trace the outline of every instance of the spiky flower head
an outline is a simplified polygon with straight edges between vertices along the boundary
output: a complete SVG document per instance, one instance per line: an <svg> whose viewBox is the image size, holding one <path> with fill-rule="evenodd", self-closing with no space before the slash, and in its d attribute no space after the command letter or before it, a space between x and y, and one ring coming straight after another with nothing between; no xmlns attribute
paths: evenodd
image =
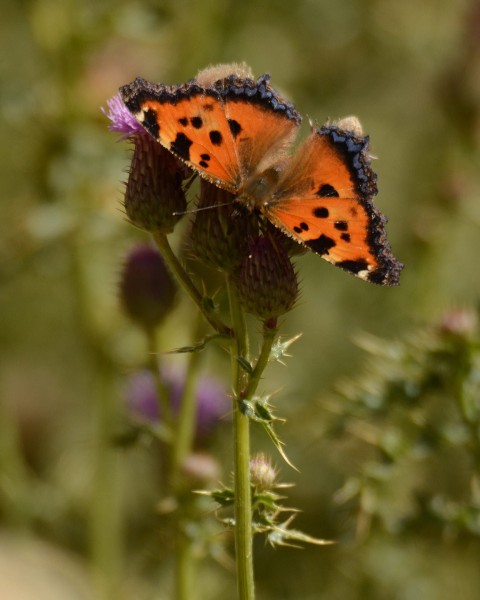
<svg viewBox="0 0 480 600"><path fill-rule="evenodd" d="M185 166L148 134L130 113L118 95L107 101L108 111L102 110L111 121L110 129L123 134L122 139L128 139L135 145L126 185L124 203L126 213L133 224L148 231L159 231L163 233L170 233L181 216L186 207L186 198L182 187L183 181L189 173Z"/></svg>
<svg viewBox="0 0 480 600"><path fill-rule="evenodd" d="M271 320L289 311L293 306L298 295L298 284L295 270L286 252L281 244L277 243L268 236L260 236L250 241L248 252L244 255L243 260L235 276L235 281L240 300L246 311L265 321Z"/></svg>
<svg viewBox="0 0 480 600"><path fill-rule="evenodd" d="M240 264L246 251L249 237L257 234L258 228L256 216L252 214L239 214L241 207L235 203L233 195L213 185L202 180L200 184L200 194L197 213L191 229L190 249L194 256L210 266L224 272L230 272Z"/></svg>
<svg viewBox="0 0 480 600"><path fill-rule="evenodd" d="M108 110L102 107L101 110L110 121L109 129L114 132L117 132L123 134L121 141L135 135L148 135L145 130L130 113L124 104L119 94L106 101L107 102Z"/></svg>
<svg viewBox="0 0 480 600"><path fill-rule="evenodd" d="M278 473L272 463L271 459L262 453L259 453L250 460L250 466L251 484L255 487L257 491L261 491L272 490L275 486Z"/></svg>
<svg viewBox="0 0 480 600"><path fill-rule="evenodd" d="M120 298L125 311L136 324L149 331L158 326L175 305L177 287L160 255L151 245L143 244L135 247L129 252L122 270L120 282Z"/></svg>

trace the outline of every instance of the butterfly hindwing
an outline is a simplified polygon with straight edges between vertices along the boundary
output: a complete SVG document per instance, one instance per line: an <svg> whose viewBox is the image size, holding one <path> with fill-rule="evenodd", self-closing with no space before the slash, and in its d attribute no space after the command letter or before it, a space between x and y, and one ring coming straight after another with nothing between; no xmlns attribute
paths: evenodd
<svg viewBox="0 0 480 600"><path fill-rule="evenodd" d="M153 137L207 180L233 193L240 191L243 182L249 177L266 156L271 157L294 133L300 121L300 117L293 107L281 98L268 84L268 76L262 76L258 80L238 78L232 76L216 81L212 86L202 87L194 81L178 86L167 86L149 83L142 79L137 79L120 90L123 101L131 113Z"/></svg>
<svg viewBox="0 0 480 600"><path fill-rule="evenodd" d="M345 131L335 126L327 126L313 131L308 140L292 159L281 176L271 201L264 206L264 212L271 221L289 235L332 263L368 281L386 285L397 285L402 265L393 256L386 238L385 227L386 219L374 206L372 198L377 192L375 173L371 170L368 152L368 138L360 136L352 131Z"/></svg>

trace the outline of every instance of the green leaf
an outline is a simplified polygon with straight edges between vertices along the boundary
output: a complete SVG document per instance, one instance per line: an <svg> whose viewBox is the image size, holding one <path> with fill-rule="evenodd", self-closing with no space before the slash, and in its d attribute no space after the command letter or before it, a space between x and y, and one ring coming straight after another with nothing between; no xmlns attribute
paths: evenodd
<svg viewBox="0 0 480 600"><path fill-rule="evenodd" d="M242 414L255 421L257 421L256 413L255 408L255 403L251 401L242 399L238 399L239 407L240 410Z"/></svg>
<svg viewBox="0 0 480 600"><path fill-rule="evenodd" d="M233 506L234 501L235 497L234 492L231 488L224 488L220 490L206 491L196 492L203 495L210 496L212 499L223 507Z"/></svg>
<svg viewBox="0 0 480 600"><path fill-rule="evenodd" d="M240 408L243 414L244 414L254 421L261 424L265 429L278 451L286 463L292 468L297 471L299 471L288 458L283 448L283 444L276 433L273 428L273 423L276 421L285 421L274 416L268 403L270 396L265 396L261 397L255 397L251 400L240 400Z"/></svg>
<svg viewBox="0 0 480 600"><path fill-rule="evenodd" d="M191 345L178 348L169 352L169 354L178 353L184 353L195 352L203 350L209 342L218 339L229 339L229 337L224 334L218 333L214 333L216 334L211 334L206 336L198 342Z"/></svg>
<svg viewBox="0 0 480 600"><path fill-rule="evenodd" d="M285 341L280 337L273 343L269 359L271 361L276 361L285 364L281 359L284 357L288 357L292 355L287 353L290 346L301 337L302 333L301 333Z"/></svg>
<svg viewBox="0 0 480 600"><path fill-rule="evenodd" d="M278 526L274 526L268 534L267 538L272 547L279 546L301 547L299 545L291 542L296 542L307 543L317 545L330 545L335 543L334 541L321 539L313 537L298 530L289 529L289 525L293 520L295 515L292 515L288 520Z"/></svg>
<svg viewBox="0 0 480 600"><path fill-rule="evenodd" d="M236 356L236 359L240 365L243 369L245 371L250 375L254 374L253 373L253 368L251 364L248 360L241 356Z"/></svg>
<svg viewBox="0 0 480 600"><path fill-rule="evenodd" d="M284 443L280 440L273 428L273 425L269 424L263 424L265 430L269 436L277 450L282 457L285 462L292 468L298 472L299 471L295 466L288 458L283 448Z"/></svg>

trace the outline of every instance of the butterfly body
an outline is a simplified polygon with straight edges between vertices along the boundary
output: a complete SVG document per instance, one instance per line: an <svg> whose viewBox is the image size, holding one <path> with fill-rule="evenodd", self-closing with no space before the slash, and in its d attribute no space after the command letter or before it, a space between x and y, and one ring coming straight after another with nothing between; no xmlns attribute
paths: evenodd
<svg viewBox="0 0 480 600"><path fill-rule="evenodd" d="M385 285L397 285L402 265L394 258L386 238L385 228L386 218L374 207L372 199L377 194L376 177L370 165L369 138L363 135L358 121L354 118L312 129L309 137L291 157L289 152L301 121L300 113L270 86L268 74L254 79L244 73L234 73L216 79L216 71L198 74L195 80L176 86L155 85L139 79L120 89L123 101L131 113L156 140L208 181L235 195L235 200L250 211L258 210L286 234L332 263L365 280Z"/></svg>

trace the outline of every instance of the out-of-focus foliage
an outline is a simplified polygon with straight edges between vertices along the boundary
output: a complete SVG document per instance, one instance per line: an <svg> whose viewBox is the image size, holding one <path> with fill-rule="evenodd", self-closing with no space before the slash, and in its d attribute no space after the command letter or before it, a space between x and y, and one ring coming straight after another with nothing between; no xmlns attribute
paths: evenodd
<svg viewBox="0 0 480 600"><path fill-rule="evenodd" d="M0 117L2 124L0 230L0 596L23 599L58 596L60 569L68 579L62 597L98 598L167 598L171 596L171 541L165 538L167 514L156 512L162 456L147 441L122 450L112 444L125 419L125 388L128 375L145 364L145 339L122 314L117 297L118 274L128 248L146 236L127 224L121 207L123 172L129 163L124 144L117 144L99 107L135 76L170 83L185 81L209 63L246 60L257 75L265 71L302 114L318 122L356 113L371 138L380 192L376 203L389 217L388 234L396 256L406 264L399 288L387 289L366 284L310 254L295 259L303 294L283 327L288 336L305 333L292 348L287 367L271 365L258 393L281 390L272 400L277 414L289 418L278 430L300 475L281 464L281 479L297 483L289 493L289 503L303 510L294 525L316 537L337 540L337 545L301 550L256 546L258 596L265 599L476 599L480 584L478 527L478 331L458 334L434 326L456 306L476 306L480 289L477 258L480 252L480 7L477 0L424 2L384 0L332 2L324 0L171 1L33 0L3 4L0 25ZM234 580L222 548L214 543L197 570L198 586L204 599L233 597ZM160 332L159 343L164 352L193 343L192 305L183 298ZM208 447L222 461L223 482L230 484L231 451L227 424ZM223 352L211 350L203 368L220 376L227 369ZM368 373L358 375L363 351L351 341L355 335L372 356ZM189 230L186 216L172 242L181 250ZM255 445L273 453L262 427L257 427ZM26 590L19 564L30 572L33 592ZM345 380L341 396L331 399L336 380ZM166 357L165 362L182 367L185 356Z"/></svg>
<svg viewBox="0 0 480 600"><path fill-rule="evenodd" d="M395 534L410 533L437 536L441 539L471 539L470 543L479 545L480 528L480 340L475 312L456 310L445 315L442 323L435 329L417 331L404 341L391 342L363 335L358 342L369 354L369 364L361 377L339 383L339 397L323 406L332 414L330 430L336 439L345 439L346 434L372 449L369 458L363 462L361 472L348 480L336 496L338 501L355 501L358 506L358 532L365 536L373 526Z"/></svg>

